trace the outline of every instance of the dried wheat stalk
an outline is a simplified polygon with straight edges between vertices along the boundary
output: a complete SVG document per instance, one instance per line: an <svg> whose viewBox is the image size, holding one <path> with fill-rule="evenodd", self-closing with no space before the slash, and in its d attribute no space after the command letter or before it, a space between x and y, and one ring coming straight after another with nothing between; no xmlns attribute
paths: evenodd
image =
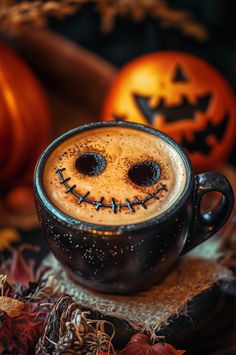
<svg viewBox="0 0 236 355"><path fill-rule="evenodd" d="M156 19L163 28L171 27L177 29L187 36L192 37L199 41L204 41L208 38L208 33L206 28L195 20L191 12L178 9L174 9L168 4L166 0L56 0L49 0L21 1L20 3L14 0L0 0L0 28L4 31L15 33L23 25L33 25L39 27L47 26L47 18L52 17L63 18L79 11L84 4L93 4L95 10L101 15L101 28L103 32L109 32L113 29L116 16L125 16L130 18L134 21L141 21L148 16Z"/></svg>

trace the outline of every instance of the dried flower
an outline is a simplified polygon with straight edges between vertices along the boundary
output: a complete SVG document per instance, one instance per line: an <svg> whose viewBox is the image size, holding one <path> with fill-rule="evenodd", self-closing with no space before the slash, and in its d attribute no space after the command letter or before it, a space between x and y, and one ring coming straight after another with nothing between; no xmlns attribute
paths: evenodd
<svg viewBox="0 0 236 355"><path fill-rule="evenodd" d="M102 321L94 321L95 325L95 329L93 333L91 332L87 334L85 334L84 339L84 347L86 351L87 354L99 354L102 352L107 352L110 354L114 354L114 349L112 345L111 341L114 335L114 328L112 324L106 321L100 320ZM112 327L113 331L111 336L110 336L106 333L105 328L106 325L110 325ZM94 323L90 320L90 324Z"/></svg>
<svg viewBox="0 0 236 355"><path fill-rule="evenodd" d="M30 354L30 353L34 354L34 349L39 337L43 334L45 320L47 312L45 309L41 309L40 305L29 302L24 304L24 308L19 315L15 316L14 318L8 315L8 313L2 311L0 314L0 344L4 349L6 353L11 354Z"/></svg>
<svg viewBox="0 0 236 355"><path fill-rule="evenodd" d="M51 298L41 293L41 298L36 297L37 293L35 289L43 288L42 282L38 282L38 288L32 287L32 284L28 289L23 288L24 292L21 294L21 288L18 290L16 286L10 285L7 281L6 275L0 275L0 288L1 292L0 301L0 349L4 350L4 353L11 354L35 354L35 347L39 338L43 333L45 326L45 319L51 307L50 304Z"/></svg>
<svg viewBox="0 0 236 355"><path fill-rule="evenodd" d="M114 355L114 349L111 341L114 335L114 330L110 337L105 331L105 324L108 324L113 327L111 324L105 321L98 321L87 319L88 312L85 312L80 309L78 304L74 302L71 296L63 295L56 302L48 316L45 329L43 336L39 340L36 349L36 354L40 355L47 354L59 355L70 354L98 354L104 351Z"/></svg>

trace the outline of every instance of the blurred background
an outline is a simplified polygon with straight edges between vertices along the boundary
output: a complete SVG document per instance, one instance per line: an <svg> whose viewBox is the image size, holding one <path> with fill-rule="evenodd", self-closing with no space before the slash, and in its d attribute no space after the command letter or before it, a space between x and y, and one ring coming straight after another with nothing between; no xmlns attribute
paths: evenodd
<svg viewBox="0 0 236 355"><path fill-rule="evenodd" d="M226 102L230 111L230 119L233 127L230 144L223 139L220 144L227 146L227 155L219 162L215 161L213 167L227 175L235 191L236 187L236 131L236 110L234 93L236 88L235 63L235 26L236 2L232 0L100 0L88 1L84 0L38 1L7 1L1 0L0 5L0 242L1 254L7 259L12 258L12 247L19 249L22 244L29 243L34 246L24 251L24 257L35 259L37 266L49 251L41 237L34 205L32 186L34 166L40 154L53 138L66 131L82 124L102 119L102 112L105 100L120 70L126 64L144 54L169 50L180 51L195 55L214 67L224 78L227 90L219 86L222 91L222 106ZM236 219L234 210L231 220L223 232L226 266L235 271L236 259ZM232 354L233 324L231 313L226 344L221 341L222 354ZM219 322L219 329L215 330L215 335L222 328ZM228 317L229 309L223 308Z"/></svg>
<svg viewBox="0 0 236 355"><path fill-rule="evenodd" d="M51 29L101 56L118 67L120 67L129 61L143 54L160 50L175 50L188 52L199 56L215 66L224 75L234 88L236 84L235 79L235 1L231 0L227 1L218 0L214 1L208 0L175 0L165 2L169 5L173 12L181 10L188 11L192 19L202 26L200 30L182 32L181 25L177 20L173 21L173 25L164 25L160 19L151 12L143 11L138 1L127 15L117 15L111 20L111 24L107 29L102 23L102 10L99 12L94 9L95 6L91 4L84 5L78 13L63 20L53 19L49 21ZM158 7L159 0L152 2Z"/></svg>

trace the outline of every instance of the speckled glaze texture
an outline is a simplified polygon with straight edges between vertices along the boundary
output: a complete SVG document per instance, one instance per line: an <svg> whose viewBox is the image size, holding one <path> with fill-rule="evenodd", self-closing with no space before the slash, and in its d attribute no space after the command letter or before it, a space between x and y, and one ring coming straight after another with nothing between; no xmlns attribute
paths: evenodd
<svg viewBox="0 0 236 355"><path fill-rule="evenodd" d="M99 291L108 292L123 293L136 291L147 287L163 276L166 271L169 270L181 252L185 241L189 217L186 206L175 214L172 222L168 221L155 228L147 228L136 231L113 232L112 235L101 234L91 231L86 231L75 225L69 227L45 211L42 205L38 210L41 217L42 230L53 253L75 280L86 286L91 287Z"/></svg>
<svg viewBox="0 0 236 355"><path fill-rule="evenodd" d="M43 235L44 235L52 252L75 281L101 292L114 293L132 293L149 287L163 277L174 264L181 254L188 251L214 234L227 220L232 210L233 204L233 191L228 181L223 175L216 173L209 173L193 176L191 165L186 155L174 141L157 130L138 124L123 122L100 122L80 127L61 136L48 147L39 160L35 174L35 193L36 205ZM179 199L165 212L145 222L121 226L105 226L86 223L72 218L56 208L49 200L44 191L42 181L42 172L46 159L57 144L80 131L101 126L110 126L125 126L140 130L144 130L158 136L172 144L178 151L186 166L187 178L185 189ZM199 212L202 195L210 191L218 191L222 193L222 198L218 208L203 215Z"/></svg>

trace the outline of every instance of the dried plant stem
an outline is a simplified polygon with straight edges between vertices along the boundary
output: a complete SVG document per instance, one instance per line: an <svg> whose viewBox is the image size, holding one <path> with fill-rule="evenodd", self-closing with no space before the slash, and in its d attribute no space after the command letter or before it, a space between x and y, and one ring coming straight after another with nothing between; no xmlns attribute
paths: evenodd
<svg viewBox="0 0 236 355"><path fill-rule="evenodd" d="M118 16L125 16L130 18L134 21L141 21L148 16L152 17L158 21L163 28L171 27L177 29L187 36L192 37L199 41L204 41L208 38L208 33L205 27L201 24L197 22L191 12L184 10L173 8L168 4L166 0L56 0L58 1L48 0L22 1L19 3L13 0L0 0L0 25L2 30L10 32L14 34L20 26L28 24L38 27L42 27L47 25L47 18L52 17L63 18L71 15L79 11L84 4L93 4L95 10L101 15L101 28L103 32L110 32L114 28L115 18Z"/></svg>

